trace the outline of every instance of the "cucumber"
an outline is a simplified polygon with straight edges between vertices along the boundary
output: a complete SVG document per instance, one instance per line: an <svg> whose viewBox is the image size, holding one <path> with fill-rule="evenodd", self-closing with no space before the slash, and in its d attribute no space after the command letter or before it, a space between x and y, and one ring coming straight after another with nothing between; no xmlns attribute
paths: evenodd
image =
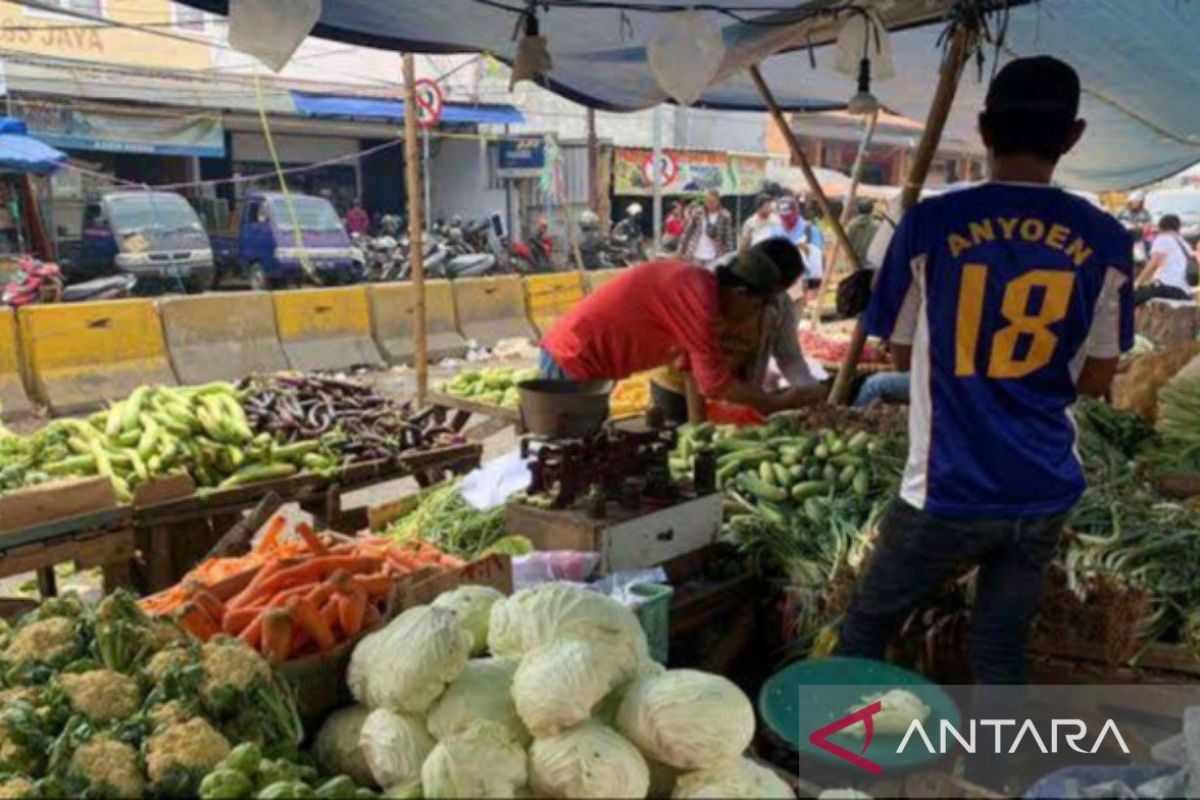
<svg viewBox="0 0 1200 800"><path fill-rule="evenodd" d="M839 438L836 438L829 444L828 451L831 456L835 456L844 453L846 450L847 446L845 441Z"/></svg>
<svg viewBox="0 0 1200 800"><path fill-rule="evenodd" d="M787 527L787 513L781 507L770 501L760 499L756 507L761 518L776 525L783 527Z"/></svg>
<svg viewBox="0 0 1200 800"><path fill-rule="evenodd" d="M763 448L763 442L756 440L750 440L743 438L728 438L719 440L714 443L714 450L719 453L726 454L738 451L753 450Z"/></svg>
<svg viewBox="0 0 1200 800"><path fill-rule="evenodd" d="M787 499L789 493L781 488L767 483L760 478L749 473L742 473L738 479L739 485L746 491L754 495L760 499L775 502L781 502Z"/></svg>
<svg viewBox="0 0 1200 800"><path fill-rule="evenodd" d="M694 440L698 442L707 442L711 440L715 432L715 427L712 423L706 422L694 427L691 435Z"/></svg>
<svg viewBox="0 0 1200 800"><path fill-rule="evenodd" d="M785 446L780 448L779 453L780 462L789 467L798 464L800 460L800 454L797 448Z"/></svg>
<svg viewBox="0 0 1200 800"><path fill-rule="evenodd" d="M806 477L810 480L819 480L823 474L824 470L821 466L814 465L809 467L806 472Z"/></svg>
<svg viewBox="0 0 1200 800"><path fill-rule="evenodd" d="M835 466L844 468L851 466L857 467L863 464L862 458L857 455L850 453L843 453L843 454L831 457L830 462Z"/></svg>
<svg viewBox="0 0 1200 800"><path fill-rule="evenodd" d="M737 465L746 464L771 458L772 454L771 451L765 448L758 447L751 449L744 449L726 453L717 458L717 464L719 468L728 465Z"/></svg>
<svg viewBox="0 0 1200 800"><path fill-rule="evenodd" d="M822 472L822 479L829 482L836 482L839 475L839 470L832 465L827 465Z"/></svg>
<svg viewBox="0 0 1200 800"><path fill-rule="evenodd" d="M763 461L759 466L759 477L766 484L774 486L776 482L776 476L773 467L772 462L768 461Z"/></svg>
<svg viewBox="0 0 1200 800"><path fill-rule="evenodd" d="M871 442L871 437L869 433L865 431L860 431L850 438L847 444L847 449L852 453L861 455L866 453Z"/></svg>
<svg viewBox="0 0 1200 800"><path fill-rule="evenodd" d="M858 473L858 468L852 464L843 468L839 474L837 480L839 486L844 487L850 487Z"/></svg>
<svg viewBox="0 0 1200 800"><path fill-rule="evenodd" d="M679 444L677 451L680 458L685 459L690 459L694 451L694 445L692 439L680 437Z"/></svg>
<svg viewBox="0 0 1200 800"><path fill-rule="evenodd" d="M800 502L810 498L820 496L826 494L833 489L832 483L825 481L808 481L794 485L791 489L791 497L793 501Z"/></svg>
<svg viewBox="0 0 1200 800"><path fill-rule="evenodd" d="M802 465L796 465L789 468L790 483L798 481L804 478L806 471Z"/></svg>
<svg viewBox="0 0 1200 800"><path fill-rule="evenodd" d="M775 483L782 487L790 486L793 481L792 477L787 467L780 463L772 463L771 465L774 475Z"/></svg>
<svg viewBox="0 0 1200 800"><path fill-rule="evenodd" d="M855 495L862 497L866 496L869 492L870 486L870 476L865 469L857 472L852 483L852 489Z"/></svg>
<svg viewBox="0 0 1200 800"><path fill-rule="evenodd" d="M829 458L831 454L830 448L826 444L822 443L817 445L814 451L814 457L819 460L823 461Z"/></svg>

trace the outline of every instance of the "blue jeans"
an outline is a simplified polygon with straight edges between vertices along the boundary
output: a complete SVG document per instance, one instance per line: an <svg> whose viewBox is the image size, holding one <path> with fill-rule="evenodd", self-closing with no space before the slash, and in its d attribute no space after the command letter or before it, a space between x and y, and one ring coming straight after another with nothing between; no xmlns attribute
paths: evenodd
<svg viewBox="0 0 1200 800"><path fill-rule="evenodd" d="M552 355L544 348L539 348L538 367L542 378L553 380L570 380L571 378L556 361Z"/></svg>
<svg viewBox="0 0 1200 800"><path fill-rule="evenodd" d="M881 372L869 376L863 383L852 405L856 408L863 408L871 404L874 400L879 399L887 401L908 402L910 391L910 377L908 372Z"/></svg>
<svg viewBox="0 0 1200 800"><path fill-rule="evenodd" d="M837 654L882 660L891 639L915 608L972 565L979 565L971 633L971 665L976 683L1012 684L1025 682L1025 645L1029 628L1037 609L1044 570L1055 555L1066 516L1002 519L962 519L930 516L899 499L892 504L880 527L880 534L866 575L860 580L840 632Z"/></svg>

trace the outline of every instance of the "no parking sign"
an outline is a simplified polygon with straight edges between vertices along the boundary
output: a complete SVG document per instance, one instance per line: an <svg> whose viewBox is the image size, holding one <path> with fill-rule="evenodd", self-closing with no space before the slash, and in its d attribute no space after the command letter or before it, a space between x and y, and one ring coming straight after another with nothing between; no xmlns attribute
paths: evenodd
<svg viewBox="0 0 1200 800"><path fill-rule="evenodd" d="M678 176L679 165L673 154L662 152L659 157L660 185L664 187L671 183ZM648 185L654 186L654 155L652 151L646 157L642 165L642 173Z"/></svg>
<svg viewBox="0 0 1200 800"><path fill-rule="evenodd" d="M437 83L429 79L420 79L414 85L418 125L423 128L428 129L436 127L442 114L444 106L444 96Z"/></svg>

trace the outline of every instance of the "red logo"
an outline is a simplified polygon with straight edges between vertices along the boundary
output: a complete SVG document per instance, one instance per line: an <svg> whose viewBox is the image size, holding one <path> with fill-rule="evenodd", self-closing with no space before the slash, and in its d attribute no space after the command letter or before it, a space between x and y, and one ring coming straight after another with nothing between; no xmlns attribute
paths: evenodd
<svg viewBox="0 0 1200 800"><path fill-rule="evenodd" d="M819 748L877 776L881 775L881 767L863 756L870 745L873 735L873 716L881 711L882 701L876 701L870 705L858 710L815 731L809 737L809 742ZM828 737L860 722L865 726L864 743L859 753L855 753L829 740Z"/></svg>

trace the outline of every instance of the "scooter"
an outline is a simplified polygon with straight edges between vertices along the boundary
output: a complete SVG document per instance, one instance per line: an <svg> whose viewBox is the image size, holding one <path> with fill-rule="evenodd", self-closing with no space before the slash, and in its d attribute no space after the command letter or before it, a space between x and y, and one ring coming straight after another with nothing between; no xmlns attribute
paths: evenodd
<svg viewBox="0 0 1200 800"><path fill-rule="evenodd" d="M41 262L31 257L24 257L21 262L20 267L0 294L0 306L16 308L34 304L60 302L77 302L124 298L130 296L137 282L136 277L128 274L112 275L64 287L61 271L56 264Z"/></svg>

